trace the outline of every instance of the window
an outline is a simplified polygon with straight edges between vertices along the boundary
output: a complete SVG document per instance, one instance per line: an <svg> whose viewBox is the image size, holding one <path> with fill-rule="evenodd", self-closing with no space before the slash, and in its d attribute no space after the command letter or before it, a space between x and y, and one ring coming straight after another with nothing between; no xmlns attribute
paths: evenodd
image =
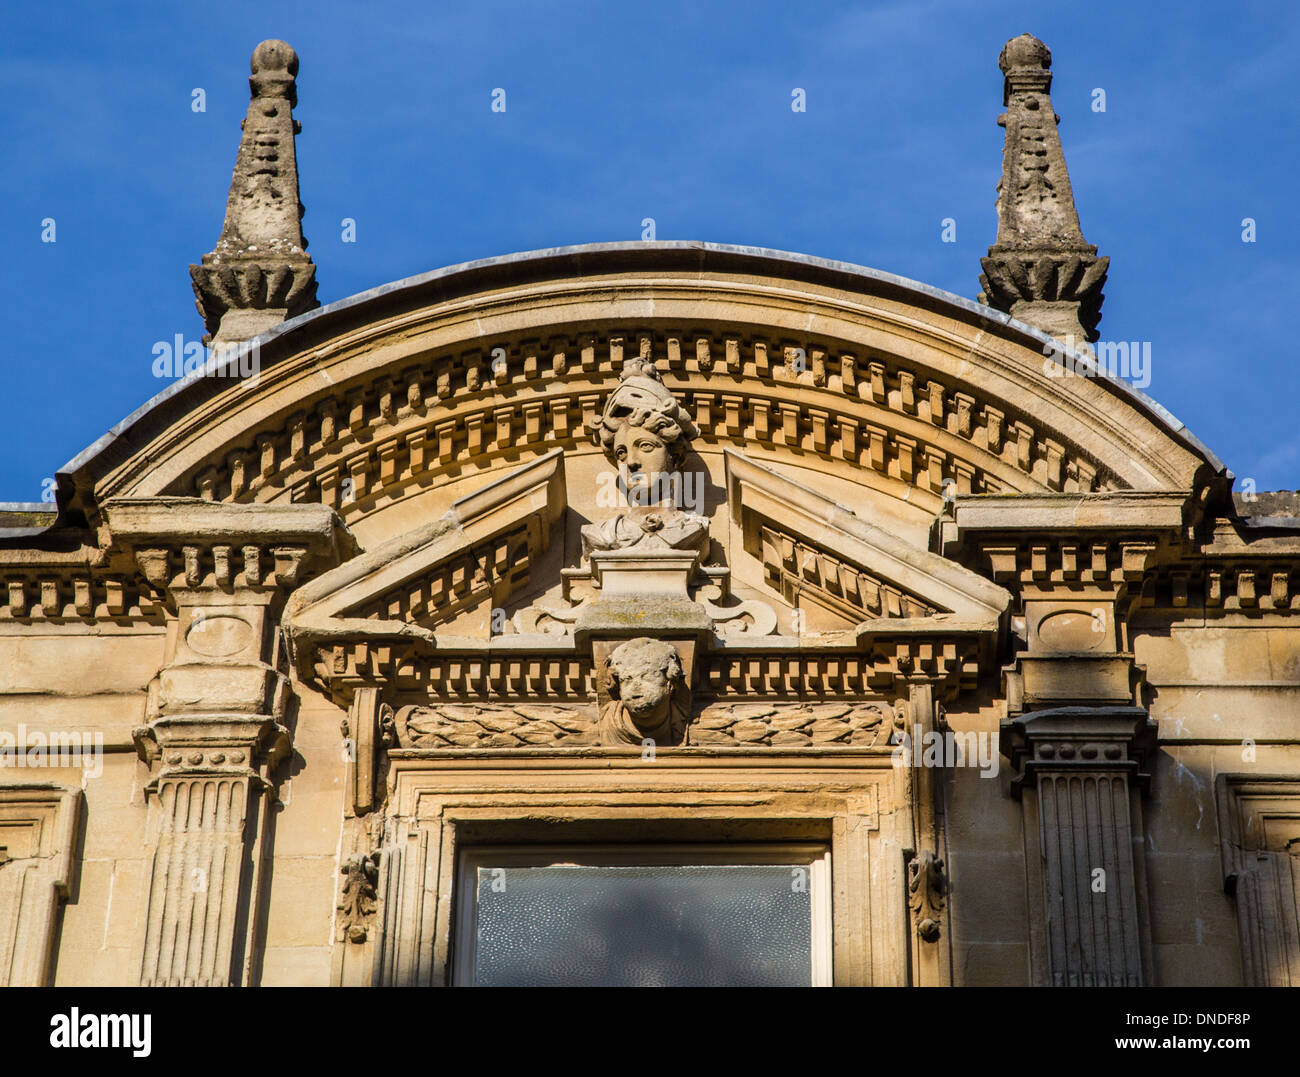
<svg viewBox="0 0 1300 1077"><path fill-rule="evenodd" d="M483 986L819 986L831 983L830 864L826 846L667 846L475 848L464 851L459 867L454 984Z"/></svg>

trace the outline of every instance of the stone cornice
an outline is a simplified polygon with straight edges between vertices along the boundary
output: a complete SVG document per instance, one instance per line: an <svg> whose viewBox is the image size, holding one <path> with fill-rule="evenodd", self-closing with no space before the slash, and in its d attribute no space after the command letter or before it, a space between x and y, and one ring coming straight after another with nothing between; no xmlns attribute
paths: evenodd
<svg viewBox="0 0 1300 1077"><path fill-rule="evenodd" d="M104 507L105 520L115 547L132 555L145 579L158 592L213 590L226 593L239 589L269 594L299 586L312 571L327 568L356 553L356 542L331 509L320 505L250 506L215 504L197 498L112 499Z"/></svg>
<svg viewBox="0 0 1300 1077"><path fill-rule="evenodd" d="M954 527L962 536L974 532L989 533L1129 530L1179 532L1185 527L1192 497L1189 491L1172 490L1168 491L1120 491L1090 494L1022 494L1010 496L961 496L954 505Z"/></svg>
<svg viewBox="0 0 1300 1077"><path fill-rule="evenodd" d="M950 518L941 523L937 541L944 552L1025 596L1078 589L1131 595L1145 608L1300 613L1300 544L1293 535L1243 535L1230 520L1203 520L1203 501L1187 492L1124 492L1087 495L1042 495L958 497Z"/></svg>

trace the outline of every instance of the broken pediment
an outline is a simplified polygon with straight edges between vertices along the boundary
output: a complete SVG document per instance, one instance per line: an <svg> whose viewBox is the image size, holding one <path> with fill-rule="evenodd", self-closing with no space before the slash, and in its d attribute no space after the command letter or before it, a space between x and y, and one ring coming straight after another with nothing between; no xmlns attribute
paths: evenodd
<svg viewBox="0 0 1300 1077"><path fill-rule="evenodd" d="M694 514L675 500L693 427L653 369L632 364L607 399L597 444L617 476L620 502L604 503L575 488L592 521L570 504L565 471L574 461L558 449L455 501L446 514L368 550L303 587L292 596L284 618L299 672L348 698L356 684L381 682L396 707L436 700L455 706L490 699L496 706L550 704L603 715L604 737L621 727L621 740L672 727L671 743L683 743L690 709L775 696L793 702L869 696L920 676L946 684L945 692L970 687L976 653L990 654L1004 635L1008 593L981 577L870 522L824 495L734 451L723 453L723 500L711 516ZM672 723L664 703L624 721L637 708L610 690L620 652L650 654L650 640L670 647L677 660L645 674L663 681L671 665L683 675ZM788 732L839 743L845 730L804 732L795 726L766 728L755 744ZM480 743L480 735L463 730L438 744ZM737 593L731 583L738 566L751 578ZM487 740L507 731L484 725ZM832 618L804 618L814 608Z"/></svg>
<svg viewBox="0 0 1300 1077"><path fill-rule="evenodd" d="M452 504L448 513L369 550L297 590L285 617L298 669L353 709L353 736L400 751L475 751L517 748L680 747L888 749L898 704L920 684L946 698L970 689L1005 634L1006 590L872 523L826 496L734 451L714 457L720 498L708 505L682 495L705 484L690 468L694 426L652 367L631 362L608 396L593 437L614 480L606 484L594 461L555 450ZM828 627L801 614L815 607L836 620ZM616 499L593 495L592 486L618 492ZM733 591L732 573L748 577Z"/></svg>

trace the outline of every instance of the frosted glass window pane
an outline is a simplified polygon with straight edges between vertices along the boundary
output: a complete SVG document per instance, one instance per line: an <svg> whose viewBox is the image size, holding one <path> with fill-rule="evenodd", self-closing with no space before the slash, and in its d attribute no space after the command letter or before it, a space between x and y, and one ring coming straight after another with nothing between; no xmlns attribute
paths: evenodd
<svg viewBox="0 0 1300 1077"><path fill-rule="evenodd" d="M477 868L473 983L487 986L807 986L811 982L811 885L792 885L809 874L807 864L615 866L565 865Z"/></svg>

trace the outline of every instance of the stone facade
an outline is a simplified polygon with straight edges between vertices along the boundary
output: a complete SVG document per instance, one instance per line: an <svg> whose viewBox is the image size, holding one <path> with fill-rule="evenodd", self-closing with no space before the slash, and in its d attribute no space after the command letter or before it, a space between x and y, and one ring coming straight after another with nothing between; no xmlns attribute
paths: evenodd
<svg viewBox="0 0 1300 1077"><path fill-rule="evenodd" d="M258 379L195 375L89 448L59 475L57 513L7 506L0 520L0 984L356 985L465 983L466 858L485 848L805 847L826 894L811 980L846 985L1223 985L1300 983L1300 500L1280 493L1237 504L1225 465L1156 404L1121 382L1066 366L1095 334L1107 261L1082 239L1050 100L1050 53L1027 35L1004 48L1006 147L997 239L984 263L982 304L856 266L747 248L656 242L562 248L442 269L319 309L301 230L294 151L297 56L280 41L253 53L252 96L220 243L191 274L213 342L259 355Z"/></svg>

